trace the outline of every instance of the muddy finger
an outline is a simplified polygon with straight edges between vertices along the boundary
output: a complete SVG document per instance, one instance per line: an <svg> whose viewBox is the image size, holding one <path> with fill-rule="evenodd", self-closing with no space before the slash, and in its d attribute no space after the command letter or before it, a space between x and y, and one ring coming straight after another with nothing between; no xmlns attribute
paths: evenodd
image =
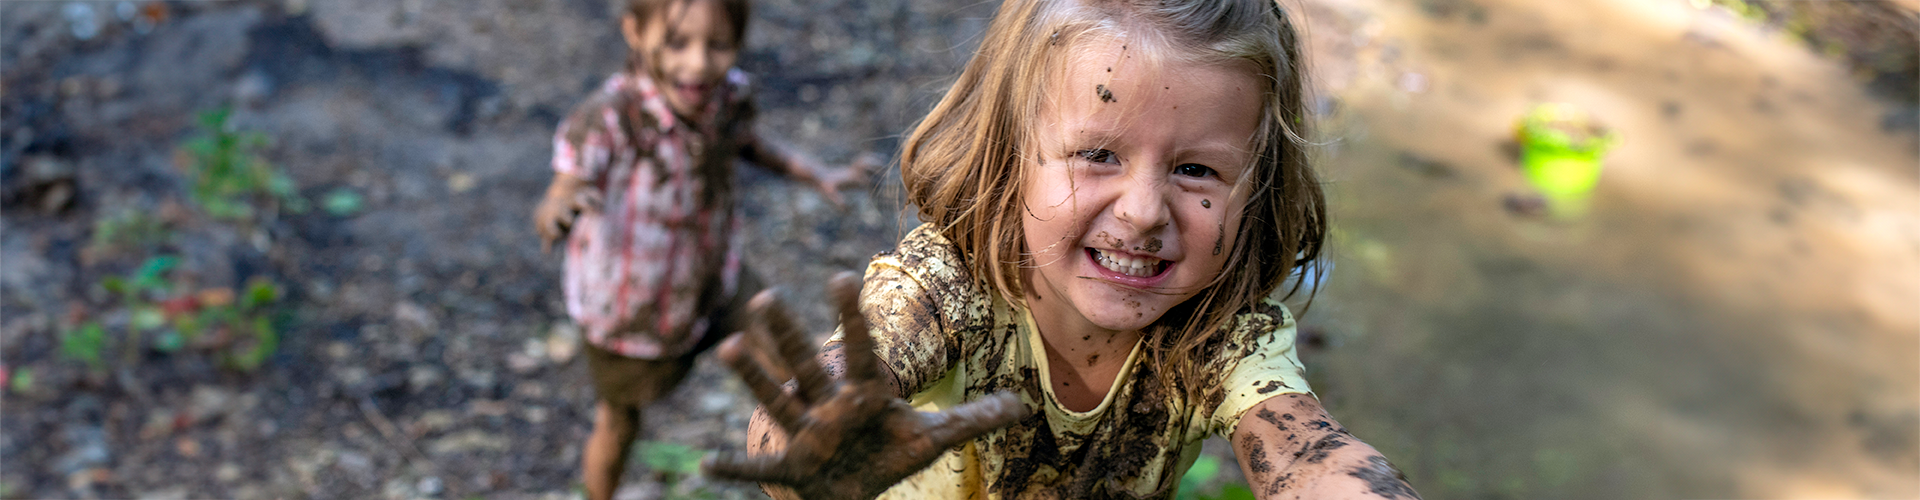
<svg viewBox="0 0 1920 500"><path fill-rule="evenodd" d="M800 419L806 410L802 404L780 387L780 383L768 374L766 367L761 366L756 356L749 356L745 351L744 335L733 334L720 347L719 355L735 372L775 422L783 429L792 434L799 426Z"/></svg>
<svg viewBox="0 0 1920 500"><path fill-rule="evenodd" d="M701 462L703 471L710 476L743 481L789 485L796 483L793 478L803 476L795 473L786 463L784 454L777 455L743 456L735 451L721 454L709 456Z"/></svg>
<svg viewBox="0 0 1920 500"><path fill-rule="evenodd" d="M935 450L946 449L958 443L1017 422L1029 416L1030 410L1013 393L999 392L986 398L965 404L940 413L925 416L927 437L934 445Z"/></svg>
<svg viewBox="0 0 1920 500"><path fill-rule="evenodd" d="M816 349L808 344L806 337L793 322L790 316L772 290L762 292L751 299L748 308L753 320L750 331L778 353L780 358L786 361L799 386L799 395L803 402L811 404L821 402L827 397L832 381L815 357Z"/></svg>
<svg viewBox="0 0 1920 500"><path fill-rule="evenodd" d="M843 272L836 275L829 284L829 291L839 308L839 319L842 329L842 340L846 351L842 357L846 370L845 377L850 380L879 380L881 376L878 359L874 352L875 344L860 308L859 300L862 282L858 276L851 272Z"/></svg>

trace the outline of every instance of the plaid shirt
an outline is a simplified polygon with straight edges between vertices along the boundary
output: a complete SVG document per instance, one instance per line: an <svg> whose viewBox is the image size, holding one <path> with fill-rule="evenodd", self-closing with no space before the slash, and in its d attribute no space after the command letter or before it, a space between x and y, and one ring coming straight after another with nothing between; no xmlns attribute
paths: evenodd
<svg viewBox="0 0 1920 500"><path fill-rule="evenodd" d="M687 351L707 333L707 312L734 295L741 263L735 238L742 224L733 207L733 162L739 151L738 139L750 129L753 112L746 73L733 68L701 113L698 126L676 116L649 78L624 72L614 75L560 124L555 135L552 167L558 172L585 180L605 194L601 212L580 214L567 241L564 288L567 312L584 330L588 342L624 356L647 359L676 356Z"/></svg>

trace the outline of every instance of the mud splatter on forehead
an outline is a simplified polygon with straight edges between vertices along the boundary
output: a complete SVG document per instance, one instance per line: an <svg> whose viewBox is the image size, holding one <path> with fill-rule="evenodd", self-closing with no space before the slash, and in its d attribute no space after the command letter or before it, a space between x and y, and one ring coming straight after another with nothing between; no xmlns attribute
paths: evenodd
<svg viewBox="0 0 1920 500"><path fill-rule="evenodd" d="M1111 103L1118 102L1113 93L1105 84L1096 84L1095 94L1100 98L1102 102Z"/></svg>

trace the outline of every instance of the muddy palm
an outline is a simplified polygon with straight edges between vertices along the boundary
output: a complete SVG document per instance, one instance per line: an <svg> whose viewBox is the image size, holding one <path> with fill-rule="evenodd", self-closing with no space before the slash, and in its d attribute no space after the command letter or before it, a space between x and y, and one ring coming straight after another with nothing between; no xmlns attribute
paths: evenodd
<svg viewBox="0 0 1920 500"><path fill-rule="evenodd" d="M788 488L770 488L776 496L815 499L870 498L931 463L946 449L986 432L1006 426L1026 417L1030 411L1013 394L1004 392L939 413L917 412L899 396L895 377L873 352L874 345L858 303L860 281L852 273L841 273L828 285L842 320L843 342L826 346L817 360L806 339L771 292L761 292L748 306L754 321L745 338L737 334L721 346L720 355L739 375L763 406L755 415L756 427L770 420L781 432L767 432L749 456L729 455L710 460L705 467L710 475ZM784 391L771 373L789 373L795 379Z"/></svg>

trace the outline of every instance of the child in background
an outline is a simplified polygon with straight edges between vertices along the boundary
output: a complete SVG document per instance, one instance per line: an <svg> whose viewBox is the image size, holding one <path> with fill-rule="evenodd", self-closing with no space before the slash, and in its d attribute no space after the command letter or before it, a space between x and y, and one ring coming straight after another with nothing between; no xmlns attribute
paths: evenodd
<svg viewBox="0 0 1920 500"><path fill-rule="evenodd" d="M583 329L589 346L586 357L598 397L594 427L583 452L583 479L590 499L610 499L642 420L642 408L669 392L688 374L696 355L737 329L742 293L759 290L750 273L742 269L736 235L741 223L735 209L734 160L742 158L811 185L837 205L839 188L862 180L861 166L830 172L785 152L756 135L747 75L733 67L744 41L748 7L745 0L631 0L619 24L630 53L627 69L614 75L560 124L555 136L554 178L533 217L545 248L565 237L564 291L568 313Z"/></svg>
<svg viewBox="0 0 1920 500"><path fill-rule="evenodd" d="M1228 436L1253 491L1259 498L1418 498L1398 470L1330 417L1309 390L1294 349L1295 318L1274 296L1290 275L1311 273L1326 231L1324 196L1302 148L1305 125L1298 44L1287 14L1270 0L1007 0L954 87L906 141L901 166L908 200L925 222L869 265L862 289L850 279L833 283L844 327L815 358L769 295L754 298L750 336L727 340L720 352L764 404L750 425L748 454L708 462L712 475L762 482L778 498L1170 498L1208 436ZM791 373L797 378L789 393L768 373Z"/></svg>

